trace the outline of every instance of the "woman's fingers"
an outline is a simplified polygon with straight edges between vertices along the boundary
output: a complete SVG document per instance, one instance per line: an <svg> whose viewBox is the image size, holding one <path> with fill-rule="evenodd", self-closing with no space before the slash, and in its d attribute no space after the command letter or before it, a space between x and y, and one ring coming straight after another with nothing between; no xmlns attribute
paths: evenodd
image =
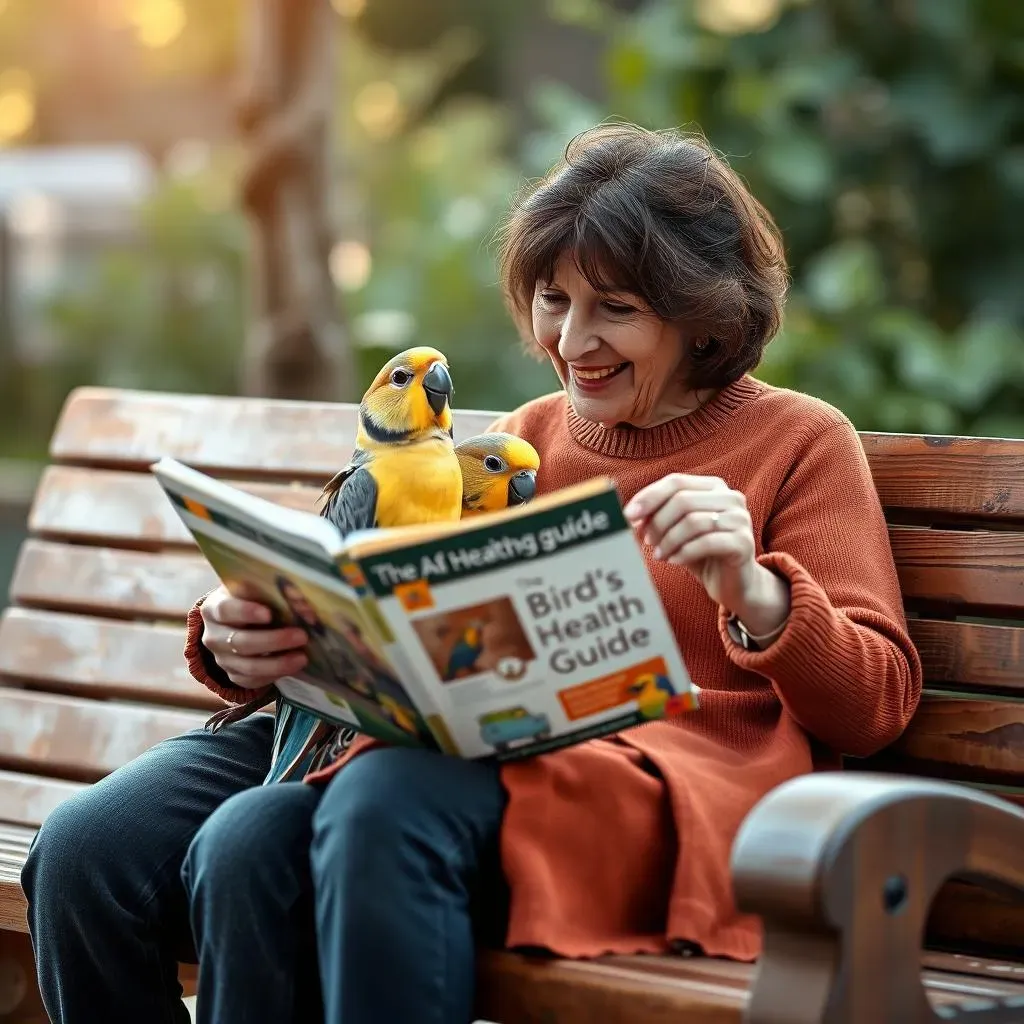
<svg viewBox="0 0 1024 1024"><path fill-rule="evenodd" d="M669 528L657 541L653 553L655 558L673 561L673 557L681 548L700 537L716 533L722 536L737 535L737 542L741 537L744 545L750 532L750 523L749 514L744 510L735 509L690 512Z"/></svg>
<svg viewBox="0 0 1024 1024"><path fill-rule="evenodd" d="M731 511L745 511L745 502L742 495L736 491L679 491L666 500L659 509L642 524L644 542L651 546L662 546L662 540L667 533L689 516L700 513L695 522L707 522L709 515L718 512L720 517Z"/></svg>
<svg viewBox="0 0 1024 1024"><path fill-rule="evenodd" d="M670 557L666 559L669 563L684 566L694 570L715 560L724 563L739 564L740 560L747 557L746 546L741 535L735 532L704 534L686 543Z"/></svg>
<svg viewBox="0 0 1024 1024"><path fill-rule="evenodd" d="M217 626L204 636L204 645L218 655L222 653L249 658L260 657L288 652L304 647L307 641L307 635L304 630L292 627L265 629L229 629L223 626Z"/></svg>
<svg viewBox="0 0 1024 1024"><path fill-rule="evenodd" d="M282 677L295 674L301 671L307 663L306 655L301 652L292 652L285 654L254 658L229 654L217 656L217 662L234 684L247 689L257 689L272 684Z"/></svg>
<svg viewBox="0 0 1024 1024"><path fill-rule="evenodd" d="M625 517L635 524L646 519L656 512L677 493L687 491L729 491L728 486L720 478L672 473L640 490L627 504L624 509Z"/></svg>
<svg viewBox="0 0 1024 1024"><path fill-rule="evenodd" d="M272 610L260 603L233 596L222 586L207 598L202 606L204 620L230 627L240 628L250 626L268 625L272 620Z"/></svg>

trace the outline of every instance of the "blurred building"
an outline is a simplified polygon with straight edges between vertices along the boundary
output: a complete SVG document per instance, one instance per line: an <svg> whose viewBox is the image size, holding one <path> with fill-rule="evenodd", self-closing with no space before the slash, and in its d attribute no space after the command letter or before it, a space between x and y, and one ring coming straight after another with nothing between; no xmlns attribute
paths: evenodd
<svg viewBox="0 0 1024 1024"><path fill-rule="evenodd" d="M150 159L139 149L129 145L69 146L0 150L0 317L3 321L0 332L7 341L9 353L23 363L44 362L53 344L30 311L104 246L129 241L134 233L137 204L152 191L156 173Z"/></svg>

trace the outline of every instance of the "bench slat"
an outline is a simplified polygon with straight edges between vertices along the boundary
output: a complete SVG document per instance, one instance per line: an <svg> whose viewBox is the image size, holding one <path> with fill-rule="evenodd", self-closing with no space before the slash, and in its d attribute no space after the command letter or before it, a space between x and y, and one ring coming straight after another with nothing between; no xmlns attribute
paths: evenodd
<svg viewBox="0 0 1024 1024"><path fill-rule="evenodd" d="M971 688L1016 691L1024 693L1024 628L1020 628L971 623L921 619L908 622L910 633L922 661L926 685L938 684Z"/></svg>
<svg viewBox="0 0 1024 1024"><path fill-rule="evenodd" d="M229 471L234 475L324 481L344 465L351 454L356 432L357 408L352 405L237 397L162 394L149 392L82 388L69 395L49 448L55 461L141 469L167 454L204 470ZM456 410L454 419L457 440L485 430L499 413Z"/></svg>
<svg viewBox="0 0 1024 1024"><path fill-rule="evenodd" d="M1024 518L1024 440L959 437L933 437L869 433L862 433L861 437L868 457L874 481L884 507L938 512L950 516L1012 518Z"/></svg>
<svg viewBox="0 0 1024 1024"><path fill-rule="evenodd" d="M1024 786L1024 700L995 700L932 691L925 694L911 724L896 743L868 762L888 771L917 775L935 775L955 780L990 782L1014 786ZM856 768L861 763L853 759L850 764Z"/></svg>
<svg viewBox="0 0 1024 1024"><path fill-rule="evenodd" d="M173 620L183 620L197 598L218 585L219 581L210 566L200 554L183 551L156 553L67 544L29 538L23 545L11 584L11 599L18 604L93 615Z"/></svg>
<svg viewBox="0 0 1024 1024"><path fill-rule="evenodd" d="M656 977L637 966L642 959L592 962L551 959L485 951L478 958L476 1015L485 1019L516 1024L540 1020L571 1024L600 1021L604 1024L625 1024L636 1021L664 1022L693 1020L705 1024L740 1024L753 974L752 965L736 964L733 978L710 977L698 966L692 979L674 972Z"/></svg>
<svg viewBox="0 0 1024 1024"><path fill-rule="evenodd" d="M83 784L7 771L0 771L0 822L11 823L21 826L38 828L55 807L84 788Z"/></svg>
<svg viewBox="0 0 1024 1024"><path fill-rule="evenodd" d="M149 473L86 469L77 467L49 466L42 476L29 517L29 531L46 538L150 549L168 547L194 548L193 539L154 477ZM248 492L291 508L314 512L320 488L300 485L241 482L235 485Z"/></svg>
<svg viewBox="0 0 1024 1024"><path fill-rule="evenodd" d="M89 700L9 689L0 689L0 768L79 781L95 781L137 756L161 740L204 725L207 715L177 710Z"/></svg>
<svg viewBox="0 0 1024 1024"><path fill-rule="evenodd" d="M1024 534L1009 532L918 529L898 527L890 527L890 537L902 591L906 600L970 606L978 610L1018 612L1024 608Z"/></svg>
<svg viewBox="0 0 1024 1024"><path fill-rule="evenodd" d="M20 872L36 829L11 825L0 825L0 846L13 852L8 859L0 859L0 932L27 932L27 906L20 882Z"/></svg>
<svg viewBox="0 0 1024 1024"><path fill-rule="evenodd" d="M199 467L259 475L272 474L319 479L336 471L348 457L355 434L354 406L234 397L161 394L85 387L69 396L51 444L51 454L58 460L142 468L163 454L174 455ZM1024 440L899 435L864 433L862 437L884 505L905 509L930 510L965 516L1024 517ZM460 438L485 429L497 414L488 411L456 410L456 436Z"/></svg>
<svg viewBox="0 0 1024 1024"><path fill-rule="evenodd" d="M190 677L183 656L183 634L181 628L104 620L83 616L10 607L0 619L0 674L61 692L79 692L91 697L116 697L200 709L222 708L224 702Z"/></svg>

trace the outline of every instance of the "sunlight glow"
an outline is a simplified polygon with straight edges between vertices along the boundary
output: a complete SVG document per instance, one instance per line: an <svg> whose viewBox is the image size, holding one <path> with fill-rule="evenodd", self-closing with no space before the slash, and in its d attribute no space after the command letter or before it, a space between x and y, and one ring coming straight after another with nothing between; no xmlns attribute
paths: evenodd
<svg viewBox="0 0 1024 1024"><path fill-rule="evenodd" d="M389 138L400 127L404 113L402 103L397 88L390 81L382 80L368 84L359 91L354 100L354 110L356 118L369 135L376 139Z"/></svg>
<svg viewBox="0 0 1024 1024"><path fill-rule="evenodd" d="M36 119L36 103L34 82L28 72L19 68L11 68L0 74L0 145L16 140L30 130Z"/></svg>
<svg viewBox="0 0 1024 1024"><path fill-rule="evenodd" d="M356 291L364 287L369 279L372 267L372 259L368 247L361 242L354 240L347 240L336 243L329 256L329 270L335 285L345 291Z"/></svg>
<svg viewBox="0 0 1024 1024"><path fill-rule="evenodd" d="M164 47L174 42L184 30L187 20L185 8L181 0L129 0L127 15L134 27L139 40L144 46L155 49Z"/></svg>
<svg viewBox="0 0 1024 1024"><path fill-rule="evenodd" d="M781 0L698 0L695 12L697 21L706 29L721 34L737 34L764 31L770 28L777 20L780 14Z"/></svg>
<svg viewBox="0 0 1024 1024"><path fill-rule="evenodd" d="M331 0L332 7L342 16L351 19L357 18L363 11L366 5L366 0Z"/></svg>

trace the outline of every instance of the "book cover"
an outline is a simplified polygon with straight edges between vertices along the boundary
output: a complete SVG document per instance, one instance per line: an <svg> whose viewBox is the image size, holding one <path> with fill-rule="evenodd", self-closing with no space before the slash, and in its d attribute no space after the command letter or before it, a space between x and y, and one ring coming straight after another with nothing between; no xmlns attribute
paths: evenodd
<svg viewBox="0 0 1024 1024"><path fill-rule="evenodd" d="M228 589L272 607L278 624L297 624L307 632L309 663L304 672L277 682L284 700L388 742L427 746L466 758L531 756L697 708L699 691L691 681L612 480L598 479L537 498L529 505L451 523L358 532L344 540L334 526L315 514L282 508L168 459L153 469L200 548Z"/></svg>

